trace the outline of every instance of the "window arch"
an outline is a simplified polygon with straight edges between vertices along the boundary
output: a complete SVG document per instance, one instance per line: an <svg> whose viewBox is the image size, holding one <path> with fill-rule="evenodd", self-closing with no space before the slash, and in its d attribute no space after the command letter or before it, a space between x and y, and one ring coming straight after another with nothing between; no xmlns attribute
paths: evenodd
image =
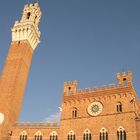
<svg viewBox="0 0 140 140"><path fill-rule="evenodd" d="M58 137L56 131L52 131L54 132L51 132L50 136L50 140L58 140Z"/></svg>
<svg viewBox="0 0 140 140"><path fill-rule="evenodd" d="M72 110L72 118L77 118L77 108L75 106Z"/></svg>
<svg viewBox="0 0 140 140"><path fill-rule="evenodd" d="M27 140L27 132L26 131L22 131L20 135L20 140Z"/></svg>
<svg viewBox="0 0 140 140"><path fill-rule="evenodd" d="M120 102L118 102L116 106L117 108L117 112L122 112L122 103Z"/></svg>
<svg viewBox="0 0 140 140"><path fill-rule="evenodd" d="M42 133L39 131L37 131L35 135L35 140L42 140Z"/></svg>
<svg viewBox="0 0 140 140"><path fill-rule="evenodd" d="M123 86L127 86L127 79L125 78L123 78Z"/></svg>
<svg viewBox="0 0 140 140"><path fill-rule="evenodd" d="M90 130L88 129L87 128L84 132L83 136L83 140L91 140L92 139Z"/></svg>
<svg viewBox="0 0 140 140"><path fill-rule="evenodd" d="M103 127L100 131L100 140L108 140L108 133L106 129L104 128Z"/></svg>
<svg viewBox="0 0 140 140"><path fill-rule="evenodd" d="M75 134L73 130L71 130L68 134L68 140L75 140L76 138Z"/></svg>
<svg viewBox="0 0 140 140"><path fill-rule="evenodd" d="M30 11L29 13L28 11L27 16L26 18L29 19L31 15Z"/></svg>
<svg viewBox="0 0 140 140"><path fill-rule="evenodd" d="M121 126L120 126L117 131L117 140L126 140L126 133L125 129Z"/></svg>

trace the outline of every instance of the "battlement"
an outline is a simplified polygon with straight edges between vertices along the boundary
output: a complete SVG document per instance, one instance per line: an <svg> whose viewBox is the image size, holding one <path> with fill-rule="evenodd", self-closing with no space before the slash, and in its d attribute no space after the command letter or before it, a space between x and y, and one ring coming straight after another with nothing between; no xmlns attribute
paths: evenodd
<svg viewBox="0 0 140 140"><path fill-rule="evenodd" d="M74 93L76 94L83 94L95 92L104 91L108 91L113 90L119 88L121 88L129 86L128 84L126 85L121 84L117 85L113 84L108 85L110 86L104 85L100 88L96 86L94 87L93 88L93 89L89 87L85 88L85 90L79 89L75 90L78 91ZM73 94L73 92L64 92L64 96L74 95Z"/></svg>
<svg viewBox="0 0 140 140"><path fill-rule="evenodd" d="M112 84L108 85L104 85L100 88L96 86L94 88L90 88L90 87L85 88L85 90L79 89L77 89L78 85L78 83L75 79L73 82L65 82L64 85L64 96L77 95L90 93L94 93L105 92L103 91L109 92L113 90L121 89L125 87L125 88L128 87L132 86L132 73L130 72L126 73L126 72L121 73L123 74L117 73L117 75L118 85Z"/></svg>
<svg viewBox="0 0 140 140"><path fill-rule="evenodd" d="M76 94L77 90L78 83L75 79L72 83L72 81L68 82L65 82L64 85L64 93L67 94Z"/></svg>
<svg viewBox="0 0 140 140"><path fill-rule="evenodd" d="M12 34L12 42L16 42L23 41L27 40L33 49L34 50L37 46L39 42L40 44L40 37L41 33L39 29L39 24L42 13L38 4L39 3L33 3L35 4L25 5L25 6L23 10L23 13L20 21L15 21L15 23L12 29L11 28Z"/></svg>
<svg viewBox="0 0 140 140"><path fill-rule="evenodd" d="M51 123L47 122L46 123L42 122L37 123L39 122L32 122L34 123L28 122L24 123L26 122L17 122L15 125L15 127L24 128L58 128L59 126L59 124L55 122Z"/></svg>
<svg viewBox="0 0 140 140"><path fill-rule="evenodd" d="M128 73L124 72L122 74L118 73L116 74L118 82L118 84L124 84L122 85L128 84L132 84L132 80L133 76L132 72L128 71Z"/></svg>

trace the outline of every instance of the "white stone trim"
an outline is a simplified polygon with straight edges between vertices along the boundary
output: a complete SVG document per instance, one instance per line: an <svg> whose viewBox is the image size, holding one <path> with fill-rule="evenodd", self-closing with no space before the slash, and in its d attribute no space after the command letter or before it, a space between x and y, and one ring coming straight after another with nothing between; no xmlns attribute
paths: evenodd
<svg viewBox="0 0 140 140"><path fill-rule="evenodd" d="M31 46L34 51L35 49L40 41L39 42L40 32L36 32L36 30L33 25L28 25L26 22L26 25L21 23L18 24L17 21L12 29L12 40L13 42L18 41L20 41L27 40Z"/></svg>
<svg viewBox="0 0 140 140"><path fill-rule="evenodd" d="M40 41L39 42L40 37L40 33L41 34L39 30L39 27L38 27L40 19L42 14L39 6L38 3L34 3L34 4L25 5L24 9L23 10L23 14L19 23L19 21L16 21L13 28L12 29L12 42L23 41L23 40L27 40L31 46L33 50L35 49ZM29 19L28 17L28 13L30 13Z"/></svg>

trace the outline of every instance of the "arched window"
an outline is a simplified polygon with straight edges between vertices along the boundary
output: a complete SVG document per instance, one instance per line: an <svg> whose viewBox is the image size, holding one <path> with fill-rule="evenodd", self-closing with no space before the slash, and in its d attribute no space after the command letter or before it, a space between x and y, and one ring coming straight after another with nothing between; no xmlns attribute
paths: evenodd
<svg viewBox="0 0 140 140"><path fill-rule="evenodd" d="M70 94L72 89L72 87L70 85L68 88L68 94Z"/></svg>
<svg viewBox="0 0 140 140"><path fill-rule="evenodd" d="M56 132L54 130L50 135L50 140L58 140L58 137Z"/></svg>
<svg viewBox="0 0 140 140"><path fill-rule="evenodd" d="M100 140L108 140L108 133L106 129L104 128L103 127L100 131Z"/></svg>
<svg viewBox="0 0 140 140"><path fill-rule="evenodd" d="M39 131L37 131L35 135L35 140L42 140L42 133Z"/></svg>
<svg viewBox="0 0 140 140"><path fill-rule="evenodd" d="M27 19L29 19L31 15L31 13L29 11L27 14Z"/></svg>
<svg viewBox="0 0 140 140"><path fill-rule="evenodd" d="M72 118L77 118L77 108L73 108L72 111Z"/></svg>
<svg viewBox="0 0 140 140"><path fill-rule="evenodd" d="M126 137L126 133L125 129L121 126L120 126L117 131L117 140L126 140L127 138Z"/></svg>
<svg viewBox="0 0 140 140"><path fill-rule="evenodd" d="M91 140L92 139L91 134L89 129L86 129L84 132L83 136L83 140Z"/></svg>
<svg viewBox="0 0 140 140"><path fill-rule="evenodd" d="M122 103L120 102L118 102L116 108L117 106L117 112L122 112Z"/></svg>
<svg viewBox="0 0 140 140"><path fill-rule="evenodd" d="M68 140L76 140L76 137L74 131L71 130L68 134Z"/></svg>
<svg viewBox="0 0 140 140"><path fill-rule="evenodd" d="M28 132L24 131L22 132L21 132L20 136L20 140L27 140L27 133Z"/></svg>
<svg viewBox="0 0 140 140"><path fill-rule="evenodd" d="M127 86L127 79L125 78L123 78L123 86Z"/></svg>

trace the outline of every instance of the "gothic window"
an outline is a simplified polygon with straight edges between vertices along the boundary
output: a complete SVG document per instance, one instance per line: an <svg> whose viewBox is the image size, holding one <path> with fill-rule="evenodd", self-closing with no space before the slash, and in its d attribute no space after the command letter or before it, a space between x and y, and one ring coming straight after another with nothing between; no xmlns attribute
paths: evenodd
<svg viewBox="0 0 140 140"><path fill-rule="evenodd" d="M117 140L127 140L126 137L126 132L124 128L120 126L117 131Z"/></svg>
<svg viewBox="0 0 140 140"><path fill-rule="evenodd" d="M108 133L106 129L104 128L103 127L100 131L100 140L108 140Z"/></svg>
<svg viewBox="0 0 140 140"><path fill-rule="evenodd" d="M72 93L71 92L71 89L73 88L69 87L68 88L68 94Z"/></svg>
<svg viewBox="0 0 140 140"><path fill-rule="evenodd" d="M92 140L92 139L91 135L90 130L86 129L84 132L83 136L83 140Z"/></svg>
<svg viewBox="0 0 140 140"><path fill-rule="evenodd" d="M50 135L50 140L58 140L58 137L56 132L54 130Z"/></svg>
<svg viewBox="0 0 140 140"><path fill-rule="evenodd" d="M35 135L35 140L42 140L42 135L40 131L37 131Z"/></svg>
<svg viewBox="0 0 140 140"><path fill-rule="evenodd" d="M77 108L73 108L72 111L72 118L77 118Z"/></svg>
<svg viewBox="0 0 140 140"><path fill-rule="evenodd" d="M31 13L29 11L27 14L27 19L29 19L31 15Z"/></svg>
<svg viewBox="0 0 140 140"><path fill-rule="evenodd" d="M76 139L74 131L71 130L68 134L68 140L76 140Z"/></svg>
<svg viewBox="0 0 140 140"><path fill-rule="evenodd" d="M24 132L21 132L20 136L20 140L27 140L27 135L26 131L22 131Z"/></svg>
<svg viewBox="0 0 140 140"><path fill-rule="evenodd" d="M122 112L122 106L121 102L118 102L116 108L117 106L117 112Z"/></svg>
<svg viewBox="0 0 140 140"><path fill-rule="evenodd" d="M127 79L125 78L123 78L123 86L127 86Z"/></svg>

